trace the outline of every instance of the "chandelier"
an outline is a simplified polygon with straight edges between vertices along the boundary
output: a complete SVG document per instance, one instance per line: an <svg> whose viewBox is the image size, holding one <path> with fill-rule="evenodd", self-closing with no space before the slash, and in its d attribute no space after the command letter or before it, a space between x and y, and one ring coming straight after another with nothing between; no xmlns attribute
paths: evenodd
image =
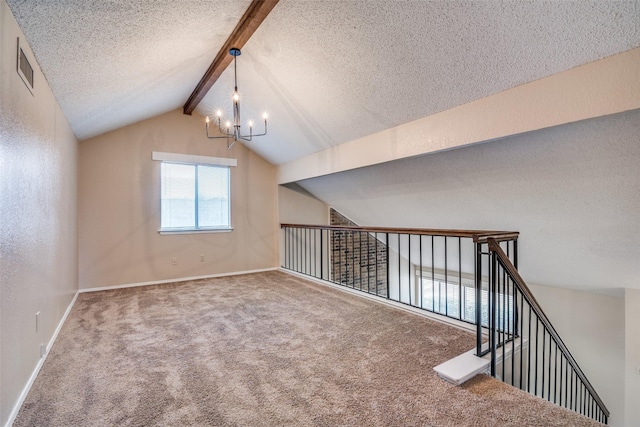
<svg viewBox="0 0 640 427"><path fill-rule="evenodd" d="M263 114L264 124L264 132L259 134L253 134L253 121L248 121L249 133L243 135L241 131L240 106L240 98L237 85L237 70L236 59L241 53L240 49L236 48L231 48L229 54L233 56L234 68L234 91L232 96L233 112L233 116L231 120L225 119L221 110L216 111L216 119L220 136L210 136L209 129L210 119L208 115L206 118L206 136L210 139L226 138L228 150L239 140L250 142L254 137L267 135L267 113Z"/></svg>

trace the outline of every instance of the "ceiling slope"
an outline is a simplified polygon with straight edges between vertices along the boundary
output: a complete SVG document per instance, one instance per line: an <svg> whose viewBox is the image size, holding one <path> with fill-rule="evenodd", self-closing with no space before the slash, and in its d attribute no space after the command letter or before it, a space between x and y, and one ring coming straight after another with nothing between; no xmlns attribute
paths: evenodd
<svg viewBox="0 0 640 427"><path fill-rule="evenodd" d="M9 5L30 44L48 82L77 137L81 140L176 109L182 106L249 5L250 0L192 0L179 2L163 0L109 1L91 2L83 0L7 0Z"/></svg>
<svg viewBox="0 0 640 427"><path fill-rule="evenodd" d="M272 163L280 164L493 94L593 61L640 46L640 2L634 1L401 1L326 1L306 2L281 0L245 47L238 63L239 87L244 93L243 115L250 107L255 118L263 109L270 112L270 135L252 141L250 147ZM228 69L197 110L209 115L219 106L225 106L232 86L232 74Z"/></svg>
<svg viewBox="0 0 640 427"><path fill-rule="evenodd" d="M487 1L365 0L325 1L281 0L246 44L238 61L238 81L243 103L243 120L255 118L266 109L270 115L270 134L249 143L250 148L274 164L280 164L550 75L640 46L640 1ZM96 3L79 0L7 0L73 129L80 140L174 109L181 108L249 4L249 0L131 1L118 0ZM228 107L233 77L229 66L196 109L200 114L210 114L218 107Z"/></svg>

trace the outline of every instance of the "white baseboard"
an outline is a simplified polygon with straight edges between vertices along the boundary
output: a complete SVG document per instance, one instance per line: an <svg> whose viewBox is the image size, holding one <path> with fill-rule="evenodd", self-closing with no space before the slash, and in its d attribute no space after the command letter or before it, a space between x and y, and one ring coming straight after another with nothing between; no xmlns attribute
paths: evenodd
<svg viewBox="0 0 640 427"><path fill-rule="evenodd" d="M359 297L368 299L377 303L389 306L414 314L467 331L476 332L476 327L474 325L421 309L371 294L362 291L315 278L307 275L283 268L278 269L288 274L298 277L354 295Z"/></svg>
<svg viewBox="0 0 640 427"><path fill-rule="evenodd" d="M232 276L278 270L277 266L272 268L270 268L251 270L222 273L208 275L178 278L144 282L117 285L102 287L84 288L79 290L79 293L95 292L100 291L136 287L171 283L175 283L194 280L213 278Z"/></svg>
<svg viewBox="0 0 640 427"><path fill-rule="evenodd" d="M40 358L29 379L12 410L4 427L11 427L15 420L34 382L48 355L50 350L55 342L59 333L78 297L79 291L76 292L47 345L45 355Z"/></svg>

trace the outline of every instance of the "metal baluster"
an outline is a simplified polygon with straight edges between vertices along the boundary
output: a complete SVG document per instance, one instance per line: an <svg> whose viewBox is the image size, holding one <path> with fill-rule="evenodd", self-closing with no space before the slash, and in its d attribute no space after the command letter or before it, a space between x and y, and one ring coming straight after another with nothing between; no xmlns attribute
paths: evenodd
<svg viewBox="0 0 640 427"><path fill-rule="evenodd" d="M376 232L374 233L375 243L375 252L374 256L375 268L375 278L374 282L375 290L375 294L379 296L378 287L378 262L379 264L378 255L378 243L379 245L378 237L378 233Z"/></svg>
<svg viewBox="0 0 640 427"><path fill-rule="evenodd" d="M550 334L549 341L549 347L548 360L549 364L548 369L548 400L551 401L551 363L552 343L552 338Z"/></svg>
<svg viewBox="0 0 640 427"><path fill-rule="evenodd" d="M554 344L556 344L555 348L554 367L554 403L558 403L557 396L558 392L557 391L557 379L558 371L557 367L558 359L558 347L557 343Z"/></svg>
<svg viewBox="0 0 640 427"><path fill-rule="evenodd" d="M434 237L435 236L431 235L431 259L432 279L431 283L432 289L432 312L435 312L435 281L434 258L435 260L434 253Z"/></svg>
<svg viewBox="0 0 640 427"><path fill-rule="evenodd" d="M343 237L345 236L345 231L338 231L338 238L340 251L339 252L340 256L339 275L340 285L346 285L347 279L347 270L346 266L347 258L347 251Z"/></svg>
<svg viewBox="0 0 640 427"><path fill-rule="evenodd" d="M367 276L367 289L368 293L371 293L370 279L371 265L370 259L371 257L371 249L370 247L371 237L368 232L367 234L366 232L367 244L366 266Z"/></svg>
<svg viewBox="0 0 640 427"><path fill-rule="evenodd" d="M326 231L321 229L320 232L320 279L324 279L324 249L324 232Z"/></svg>
<svg viewBox="0 0 640 427"><path fill-rule="evenodd" d="M294 261L294 271L298 271L298 238L299 228L295 228L295 232L294 245L295 245L294 250L294 256L295 254Z"/></svg>
<svg viewBox="0 0 640 427"><path fill-rule="evenodd" d="M544 328L543 331L543 337L542 358L542 396L544 399L544 393L545 389L544 385L545 375L545 364L546 358L545 360L546 342L546 328Z"/></svg>
<svg viewBox="0 0 640 427"><path fill-rule="evenodd" d="M496 309L497 298L496 291L496 282L497 256L494 251L491 256L492 262L492 267L490 270L491 281L490 296L491 301L489 313L490 313L490 328L491 362L491 374L494 378L496 374Z"/></svg>
<svg viewBox="0 0 640 427"><path fill-rule="evenodd" d="M462 255L461 246L461 239L462 238L458 237L458 256L459 264L458 268L459 272L458 291L459 303L459 319L461 320L463 319L462 308L462 274L461 259Z"/></svg>
<svg viewBox="0 0 640 427"><path fill-rule="evenodd" d="M481 303L482 289L482 254L481 243L475 242L475 252L474 257L475 267L475 308L476 330L476 348L477 346L476 354L479 358L482 354L482 307Z"/></svg>
<svg viewBox="0 0 640 427"><path fill-rule="evenodd" d="M419 281L419 285L420 293L419 291L420 305L421 310L423 307L423 285L424 287L423 280L423 270L422 245L423 235L419 235L419 252L420 260Z"/></svg>
<svg viewBox="0 0 640 427"><path fill-rule="evenodd" d="M363 291L363 270L362 272L363 266L363 260L362 251L363 247L362 240L362 231L359 231L358 234L359 257L359 290Z"/></svg>
<svg viewBox="0 0 640 427"><path fill-rule="evenodd" d="M501 267L501 263L498 263L498 267L502 272L502 279L498 278L498 282L499 286L498 290L498 294L502 301L501 313L501 317L500 322L502 326L501 342L502 344L502 381L507 382L506 376L505 374L506 364L507 330L507 319L506 310L507 306L506 293L506 274L505 269ZM502 291L500 294L500 280L502 280Z"/></svg>
<svg viewBox="0 0 640 427"><path fill-rule="evenodd" d="M355 288L356 281L355 274L355 233L354 231L350 231L349 233L351 237L351 243L350 250L352 258L351 261L351 286L354 290Z"/></svg>
<svg viewBox="0 0 640 427"><path fill-rule="evenodd" d="M529 339L528 350L528 357L527 380L527 390L530 394L531 390L531 363L532 337L531 330L532 314L532 310L531 305L529 305L528 328L528 335ZM536 337L536 349L537 347L537 335Z"/></svg>
<svg viewBox="0 0 640 427"><path fill-rule="evenodd" d="M520 385L520 389L524 390L523 383L523 375L524 343L524 337L522 331L524 330L523 325L523 320L524 316L520 315L520 329L519 327L520 335L520 372L519 377ZM524 297L521 291L520 296L520 312L523 313L524 311Z"/></svg>
<svg viewBox="0 0 640 427"><path fill-rule="evenodd" d="M572 410L575 410L576 406L577 399L576 396L577 392L573 392L575 391L575 387L574 382L575 371L572 366L571 381L571 395L570 406Z"/></svg>
<svg viewBox="0 0 640 427"><path fill-rule="evenodd" d="M444 239L444 273L445 281L444 279L445 293L445 315L449 317L448 310L448 305L449 300L448 295L448 274L447 251L447 237L443 235ZM442 295L442 291L440 289L440 295Z"/></svg>
<svg viewBox="0 0 640 427"><path fill-rule="evenodd" d="M401 234L397 233L398 239L398 302L402 302L402 296L401 275Z"/></svg>
<svg viewBox="0 0 640 427"><path fill-rule="evenodd" d="M412 278L411 271L411 239L412 235L408 233L407 238L408 236L408 275L407 273L408 280L409 302L410 307L412 304L412 297L411 276Z"/></svg>
<svg viewBox="0 0 640 427"><path fill-rule="evenodd" d="M536 354L535 373L534 377L535 383L535 393L534 393L537 397L538 381L538 376L539 352L538 348L539 328L539 319L536 314L536 351L535 356ZM543 337L544 339L544 334ZM544 382L544 377L543 380Z"/></svg>
<svg viewBox="0 0 640 427"><path fill-rule="evenodd" d="M288 261L288 255L289 257L288 250L288 229L287 227L283 227L284 233L284 266L285 268L289 268Z"/></svg>
<svg viewBox="0 0 640 427"><path fill-rule="evenodd" d="M389 238L389 233L386 233L386 246L387 250L386 263L386 283L387 287L386 294L386 298L389 299L390 297L390 259Z"/></svg>
<svg viewBox="0 0 640 427"><path fill-rule="evenodd" d="M563 365L563 361L565 360L563 356L561 356L560 361L560 390L559 388L560 393L560 397L558 403L561 406L563 406L563 389L565 385L563 382L563 372L564 368Z"/></svg>

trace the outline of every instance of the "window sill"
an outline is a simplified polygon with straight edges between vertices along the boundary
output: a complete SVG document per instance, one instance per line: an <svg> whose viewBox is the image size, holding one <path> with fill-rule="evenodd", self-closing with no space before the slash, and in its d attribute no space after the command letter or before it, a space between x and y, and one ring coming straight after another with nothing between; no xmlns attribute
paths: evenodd
<svg viewBox="0 0 640 427"><path fill-rule="evenodd" d="M223 229L173 229L175 230L169 229L162 229L157 231L161 235L168 235L187 234L191 234L214 233L223 233L232 232L234 228L227 228Z"/></svg>

